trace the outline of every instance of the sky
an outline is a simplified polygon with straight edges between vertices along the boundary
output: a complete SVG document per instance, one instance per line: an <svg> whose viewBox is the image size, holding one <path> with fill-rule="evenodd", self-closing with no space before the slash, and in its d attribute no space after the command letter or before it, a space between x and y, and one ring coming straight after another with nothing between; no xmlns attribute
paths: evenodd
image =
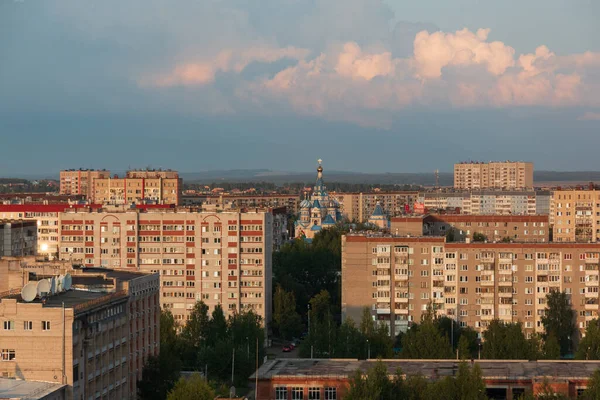
<svg viewBox="0 0 600 400"><path fill-rule="evenodd" d="M277 171L311 171L321 157L325 169L361 172L404 172L451 171L454 162L469 160L527 160L541 170L600 170L597 153L600 139L600 1L590 0L199 0L62 1L0 0L0 176L47 175L66 168L105 168L118 171L149 166L176 169L183 172L231 169L269 169Z"/></svg>

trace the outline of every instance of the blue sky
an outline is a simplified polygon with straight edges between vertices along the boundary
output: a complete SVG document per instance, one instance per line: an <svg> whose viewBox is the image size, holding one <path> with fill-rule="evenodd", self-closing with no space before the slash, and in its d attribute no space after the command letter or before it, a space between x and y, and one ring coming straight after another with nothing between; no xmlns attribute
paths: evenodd
<svg viewBox="0 0 600 400"><path fill-rule="evenodd" d="M450 171L453 163L461 160L520 159L533 161L537 169L574 170L598 170L596 151L600 141L600 4L591 0L450 0L395 1L365 0L208 0L103 2L0 0L0 150L0 176L53 173L63 168L93 167L117 170L147 166L171 168L186 172L220 169L266 168L283 171L310 171L319 157L328 169L373 172Z"/></svg>

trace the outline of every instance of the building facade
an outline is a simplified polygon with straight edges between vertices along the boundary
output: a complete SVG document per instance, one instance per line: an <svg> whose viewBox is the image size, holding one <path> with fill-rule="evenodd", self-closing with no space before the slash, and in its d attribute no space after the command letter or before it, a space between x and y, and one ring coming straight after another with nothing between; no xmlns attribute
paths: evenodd
<svg viewBox="0 0 600 400"><path fill-rule="evenodd" d="M526 191L470 190L472 191L430 192L419 192L418 202L428 210L452 210L460 212L462 214L485 215L530 215L549 214L551 193L547 191Z"/></svg>
<svg viewBox="0 0 600 400"><path fill-rule="evenodd" d="M114 176L95 180L91 199L92 203L118 205L143 204L162 204L179 205L182 182L176 171L149 170L137 171L128 171L125 177L121 178Z"/></svg>
<svg viewBox="0 0 600 400"><path fill-rule="evenodd" d="M2 351L0 370L3 376L21 379L38 380L67 385L66 399L134 399L143 366L148 357L159 353L160 334L159 275L93 269L72 271L73 281L72 289L49 297L28 302L23 301L20 295L5 292L0 295L0 316L2 332L0 336L0 347ZM46 277L45 272L55 273L61 270L48 265L44 266L30 266L35 272L23 274L25 279ZM23 265L24 271L29 272L28 265Z"/></svg>
<svg viewBox="0 0 600 400"><path fill-rule="evenodd" d="M197 194L193 195L182 195L181 200L181 205L186 206L197 206L216 205L224 207L237 208L277 208L286 207L288 214L297 214L299 210L300 198L299 194L267 194L261 195L229 194L220 194L216 195L212 194Z"/></svg>
<svg viewBox="0 0 600 400"><path fill-rule="evenodd" d="M533 188L533 163L529 162L516 162L507 161L503 162L491 162L487 163L479 162L467 162L454 164L454 189L485 189L489 188L512 189L520 189Z"/></svg>
<svg viewBox="0 0 600 400"><path fill-rule="evenodd" d="M93 196L94 184L96 179L105 179L110 177L110 171L104 170L82 169L75 170L76 169L62 170L60 173L60 195L84 195L87 199L91 199Z"/></svg>
<svg viewBox="0 0 600 400"><path fill-rule="evenodd" d="M319 231L333 227L342 218L338 201L330 197L323 180L323 168L321 164L321 160L319 160L319 165L317 169L317 179L312 193L309 199L306 199L301 202L299 216L295 223L295 237L308 240L312 240Z"/></svg>
<svg viewBox="0 0 600 400"><path fill-rule="evenodd" d="M36 253L37 245L37 226L35 221L11 220L13 219L5 220L0 219L0 257L21 256L33 255Z"/></svg>
<svg viewBox="0 0 600 400"><path fill-rule="evenodd" d="M273 242L273 215L270 211L247 212L232 211L214 212L192 212L188 210L147 209L110 212L68 211L59 214L60 239L59 258L87 266L99 266L107 268L125 268L136 271L159 273L161 278L161 304L171 309L176 320L184 322L197 301L202 300L212 309L220 303L227 315L240 310L253 310L268 323L271 317L272 256Z"/></svg>
<svg viewBox="0 0 600 400"><path fill-rule="evenodd" d="M438 315L445 315L454 319L462 326L469 326L480 332L485 330L491 320L496 318L508 322L522 322L526 335L544 331L540 318L545 314L546 295L553 290L566 291L577 316L577 327L582 333L590 321L598 316L600 244L548 243L446 243L444 238L436 237L407 238L388 235L356 235L342 236L342 318L350 317L359 322L364 307L368 307L374 318L389 326L391 333L395 334L406 329L411 321L418 321L430 305Z"/></svg>
<svg viewBox="0 0 600 400"><path fill-rule="evenodd" d="M596 190L578 190L554 190L552 198L552 206L551 217L553 225L553 240L557 242L576 242L580 243L597 242L600 235L600 191Z"/></svg>
<svg viewBox="0 0 600 400"><path fill-rule="evenodd" d="M475 233L483 234L488 242L512 241L517 242L549 242L549 215L514 216L510 215L457 215L433 214L426 216L423 220L423 234L427 236L445 236L451 231L452 241L473 241ZM392 233L396 233L395 229L403 227L403 223L392 218Z"/></svg>
<svg viewBox="0 0 600 400"><path fill-rule="evenodd" d="M388 192L378 191L380 192L362 193L331 193L330 195L338 201L340 205L340 212L350 221L363 222L367 222L369 218L373 214L378 203L379 203L384 213L388 216L396 216L411 212L413 205L418 199L419 192L413 191L392 191Z"/></svg>

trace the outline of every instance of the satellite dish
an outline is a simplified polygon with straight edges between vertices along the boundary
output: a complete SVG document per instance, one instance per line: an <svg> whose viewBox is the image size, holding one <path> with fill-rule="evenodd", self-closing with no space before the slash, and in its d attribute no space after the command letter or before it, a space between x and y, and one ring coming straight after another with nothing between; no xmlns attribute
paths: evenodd
<svg viewBox="0 0 600 400"><path fill-rule="evenodd" d="M56 292L56 278L54 277L53 276L50 280L50 292L53 296Z"/></svg>
<svg viewBox="0 0 600 400"><path fill-rule="evenodd" d="M72 283L72 278L70 274L68 272L64 277L63 283L63 287L65 291L66 291L70 290Z"/></svg>
<svg viewBox="0 0 600 400"><path fill-rule="evenodd" d="M64 275L60 275L57 280L57 291L60 292L64 291L64 280L65 276Z"/></svg>
<svg viewBox="0 0 600 400"><path fill-rule="evenodd" d="M50 292L51 286L49 280L45 279L41 279L37 284L37 293L39 297L41 297L45 296Z"/></svg>
<svg viewBox="0 0 600 400"><path fill-rule="evenodd" d="M24 302L29 302L33 301L36 297L38 293L37 292L37 284L34 282L30 282L23 287L21 291L21 296Z"/></svg>

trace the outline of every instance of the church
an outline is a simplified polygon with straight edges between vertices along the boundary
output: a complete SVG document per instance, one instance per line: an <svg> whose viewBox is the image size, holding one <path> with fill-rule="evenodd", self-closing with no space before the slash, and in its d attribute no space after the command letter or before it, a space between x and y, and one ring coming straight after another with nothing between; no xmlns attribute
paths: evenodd
<svg viewBox="0 0 600 400"><path fill-rule="evenodd" d="M301 203L299 217L295 224L295 236L311 242L317 232L335 226L337 222L341 221L342 217L340 210L340 205L336 199L330 198L323 180L323 173L322 160L318 159L317 179L310 198L304 199Z"/></svg>

